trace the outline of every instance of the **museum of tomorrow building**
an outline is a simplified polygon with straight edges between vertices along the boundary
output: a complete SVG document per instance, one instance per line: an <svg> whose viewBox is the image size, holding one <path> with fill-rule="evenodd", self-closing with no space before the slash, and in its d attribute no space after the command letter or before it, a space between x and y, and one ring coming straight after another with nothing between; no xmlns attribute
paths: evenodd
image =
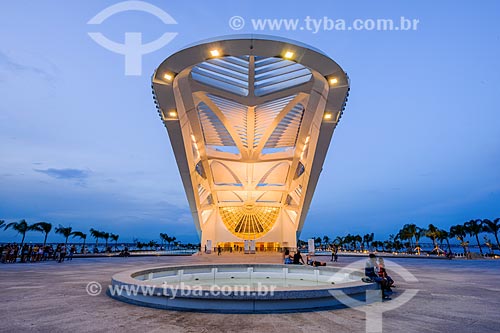
<svg viewBox="0 0 500 333"><path fill-rule="evenodd" d="M340 66L320 51L299 43L267 36L231 36L221 39L208 41L183 49L164 60L154 73L152 83L155 102L161 118L167 129L195 224L203 245L210 249L216 246L236 248L251 244L252 248L271 250L283 247L294 247L302 229L333 133L345 107L349 90L349 79Z"/></svg>

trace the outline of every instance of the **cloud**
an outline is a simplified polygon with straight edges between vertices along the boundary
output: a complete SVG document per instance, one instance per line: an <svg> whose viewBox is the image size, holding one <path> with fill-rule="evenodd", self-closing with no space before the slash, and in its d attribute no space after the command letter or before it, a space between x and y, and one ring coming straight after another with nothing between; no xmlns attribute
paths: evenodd
<svg viewBox="0 0 500 333"><path fill-rule="evenodd" d="M76 180L82 182L88 178L90 174L90 170L77 169L67 168L61 169L49 168L47 169L33 169L34 171L48 175L50 177L57 179L61 179Z"/></svg>
<svg viewBox="0 0 500 333"><path fill-rule="evenodd" d="M10 57L6 54L0 51L0 69L3 69L8 72L17 73L21 72L23 73L34 74L48 81L54 81L54 75L52 72L37 66L27 64L17 61Z"/></svg>

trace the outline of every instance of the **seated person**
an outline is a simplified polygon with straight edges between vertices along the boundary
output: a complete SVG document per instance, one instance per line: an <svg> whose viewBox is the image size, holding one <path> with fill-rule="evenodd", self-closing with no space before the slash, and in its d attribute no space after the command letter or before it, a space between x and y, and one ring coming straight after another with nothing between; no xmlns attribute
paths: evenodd
<svg viewBox="0 0 500 333"><path fill-rule="evenodd" d="M292 264L293 262L293 257L291 257L290 252L287 248L284 253L284 264Z"/></svg>
<svg viewBox="0 0 500 333"><path fill-rule="evenodd" d="M306 257L307 264L314 267L322 266L326 266L326 262L315 261L311 259L311 258L308 254Z"/></svg>
<svg viewBox="0 0 500 333"><path fill-rule="evenodd" d="M299 249L297 249L297 250L293 257L293 264L298 265L300 265L305 264L303 259L302 257Z"/></svg>
<svg viewBox="0 0 500 333"><path fill-rule="evenodd" d="M378 265L379 269L378 273L379 277L384 278L387 282L387 289L390 293L391 289L392 285L393 287L394 281L388 274L385 268L385 263L383 258L381 257L380 256Z"/></svg>
<svg viewBox="0 0 500 333"><path fill-rule="evenodd" d="M386 291L388 291L387 282L387 280L383 278L378 275L379 267L376 258L375 254L371 253L370 253L365 265L365 275L368 279L367 278L368 282L376 282L380 285L382 292L382 298L385 299L391 299L386 295ZM365 281L366 282L364 278L363 281Z"/></svg>

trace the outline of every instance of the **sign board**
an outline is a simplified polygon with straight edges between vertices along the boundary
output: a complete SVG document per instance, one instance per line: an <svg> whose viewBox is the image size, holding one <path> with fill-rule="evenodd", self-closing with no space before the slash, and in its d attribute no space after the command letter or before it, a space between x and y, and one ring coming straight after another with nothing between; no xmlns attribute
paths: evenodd
<svg viewBox="0 0 500 333"><path fill-rule="evenodd" d="M315 254L315 250L314 239L308 239L308 252L310 255L314 255Z"/></svg>

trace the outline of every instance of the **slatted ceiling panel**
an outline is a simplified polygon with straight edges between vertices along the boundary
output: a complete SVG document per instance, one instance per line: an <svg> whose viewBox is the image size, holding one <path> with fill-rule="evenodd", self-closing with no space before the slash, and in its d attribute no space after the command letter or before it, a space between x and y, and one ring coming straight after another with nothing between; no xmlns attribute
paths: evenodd
<svg viewBox="0 0 500 333"><path fill-rule="evenodd" d="M297 138L302 120L304 111L304 107L300 104L296 104L289 112L280 122L276 127L263 148L273 148L294 147L296 143Z"/></svg>
<svg viewBox="0 0 500 333"><path fill-rule="evenodd" d="M293 62L288 60L284 60L280 58L272 57L268 58L264 58L256 59L255 62L255 76L261 75L264 73L271 71L294 64L296 64Z"/></svg>
<svg viewBox="0 0 500 333"><path fill-rule="evenodd" d="M298 64L293 64L278 69L267 72L255 77L256 81L255 86L256 89L275 84L280 82L292 80L292 79L308 75L310 76L311 74L309 70Z"/></svg>
<svg viewBox="0 0 500 333"><path fill-rule="evenodd" d="M247 113L248 109L247 106L238 103L224 98L219 97L214 95L208 94L207 96L214 102L219 109L224 115L231 125L236 131L244 146L244 147L248 148L247 129Z"/></svg>
<svg viewBox="0 0 500 333"><path fill-rule="evenodd" d="M301 197L302 193L302 185L299 185L294 191L298 197Z"/></svg>
<svg viewBox="0 0 500 333"><path fill-rule="evenodd" d="M198 184L198 193L200 199L204 194L205 194L207 190L200 184Z"/></svg>
<svg viewBox="0 0 500 333"><path fill-rule="evenodd" d="M201 83L242 96L247 96L249 92L249 75L254 75L255 96L261 96L272 93L299 85L309 81L312 76L311 71L302 65L292 61L279 58L256 58L254 73L249 73L249 56L239 57L234 57L230 56L207 60L193 67L191 74L193 79Z"/></svg>
<svg viewBox="0 0 500 333"><path fill-rule="evenodd" d="M311 79L312 75L311 71L302 65L288 60L284 60L280 58L268 58L255 61L255 77L254 84L256 96L262 96L293 87L307 82Z"/></svg>
<svg viewBox="0 0 500 333"><path fill-rule="evenodd" d="M229 133L221 121L209 107L208 105L203 102L201 102L197 107L199 118L202 126L202 130L205 142L205 145L212 146L235 146L234 141Z"/></svg>
<svg viewBox="0 0 500 333"><path fill-rule="evenodd" d="M254 134L254 138L253 147L256 148L259 144L263 135L272 123L273 121L280 112L294 99L296 95L285 97L280 99L265 103L260 105L255 108L255 117Z"/></svg>
<svg viewBox="0 0 500 333"><path fill-rule="evenodd" d="M248 57L230 57L211 59L194 66L191 73L193 79L201 83L233 93L242 96L248 96L248 86L249 64Z"/></svg>

